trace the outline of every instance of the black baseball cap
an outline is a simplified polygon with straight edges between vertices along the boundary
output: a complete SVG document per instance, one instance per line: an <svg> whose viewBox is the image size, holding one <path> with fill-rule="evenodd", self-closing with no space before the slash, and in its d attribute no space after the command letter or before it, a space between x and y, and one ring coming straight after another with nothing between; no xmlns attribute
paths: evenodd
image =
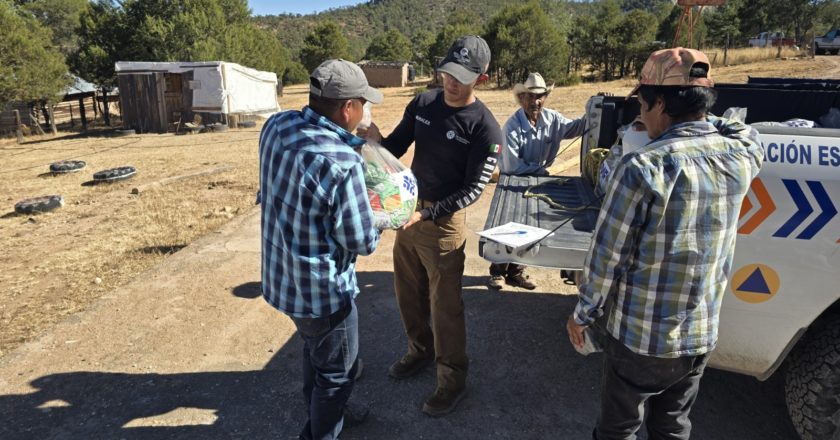
<svg viewBox="0 0 840 440"><path fill-rule="evenodd" d="M466 84L474 82L481 74L485 73L489 65L491 59L491 55L489 47L485 40L478 36L468 35L470 36L464 36L456 40L449 49L446 56L437 70L448 73L461 83Z"/></svg>

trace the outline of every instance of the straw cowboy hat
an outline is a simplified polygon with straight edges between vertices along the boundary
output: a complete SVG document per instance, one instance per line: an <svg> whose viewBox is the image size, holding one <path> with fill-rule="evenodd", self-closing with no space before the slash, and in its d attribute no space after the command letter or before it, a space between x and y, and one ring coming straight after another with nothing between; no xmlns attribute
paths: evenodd
<svg viewBox="0 0 840 440"><path fill-rule="evenodd" d="M550 86L546 86L546 83L541 74L534 72L536 73L529 73L527 80L523 83L514 84L513 93L516 97L517 96L523 93L532 93L537 94L550 93L554 86L554 83Z"/></svg>

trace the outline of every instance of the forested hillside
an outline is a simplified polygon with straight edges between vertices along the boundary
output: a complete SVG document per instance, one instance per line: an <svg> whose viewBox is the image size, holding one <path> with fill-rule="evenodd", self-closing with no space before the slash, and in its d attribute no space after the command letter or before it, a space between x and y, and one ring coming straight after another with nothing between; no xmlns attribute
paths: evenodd
<svg viewBox="0 0 840 440"><path fill-rule="evenodd" d="M324 20L331 20L339 24L347 34L350 51L355 58L360 58L375 35L391 29L398 30L411 40L421 38L425 33L436 35L446 22L448 17L459 11L469 11L475 18L476 24L482 25L488 21L490 17L510 1L500 0L374 0L357 6L333 9L318 14L308 15L296 15L258 16L253 18L259 26L274 33L292 53L297 53L302 48L304 39L316 24ZM562 1L549 0L544 4L566 4Z"/></svg>
<svg viewBox="0 0 840 440"><path fill-rule="evenodd" d="M745 45L750 37L763 31L782 31L804 48L811 44L814 34L820 35L840 24L840 0L728 0L723 7L694 8L697 24L690 40L684 27L680 40L674 40L682 12L671 0L533 0L518 2L499 0L378 0L310 15L252 16L246 0L0 0L0 22L4 31L0 53L0 106L13 100L51 101L68 81L66 73L74 73L105 90L115 85L114 61L189 61L226 60L277 73L286 84L306 82L310 70L325 59L341 57L351 60L410 61L425 73L458 35L479 34L486 38L494 56L490 67L497 82L502 86L523 80L528 71L539 71L549 80L561 84L587 79L609 79L636 74L652 49L673 44L704 48Z"/></svg>

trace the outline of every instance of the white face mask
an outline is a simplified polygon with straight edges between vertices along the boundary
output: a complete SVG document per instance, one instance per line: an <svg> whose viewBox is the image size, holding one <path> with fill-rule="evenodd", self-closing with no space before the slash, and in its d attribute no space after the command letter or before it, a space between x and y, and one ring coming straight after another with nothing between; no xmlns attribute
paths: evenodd
<svg viewBox="0 0 840 440"><path fill-rule="evenodd" d="M622 140L623 154L627 154L637 150L648 144L651 140L648 136L647 131L637 131L634 127L629 127L623 134Z"/></svg>

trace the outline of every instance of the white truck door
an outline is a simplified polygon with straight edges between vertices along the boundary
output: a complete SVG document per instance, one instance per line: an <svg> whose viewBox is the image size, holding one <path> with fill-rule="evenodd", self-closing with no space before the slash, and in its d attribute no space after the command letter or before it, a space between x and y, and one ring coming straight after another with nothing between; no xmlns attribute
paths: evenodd
<svg viewBox="0 0 840 440"><path fill-rule="evenodd" d="M816 129L768 128L759 129L766 156L761 172L755 180L741 210L736 248L729 285L722 306L719 343L710 360L711 366L766 378L772 373L810 323L840 297L840 139L840 130Z"/></svg>

